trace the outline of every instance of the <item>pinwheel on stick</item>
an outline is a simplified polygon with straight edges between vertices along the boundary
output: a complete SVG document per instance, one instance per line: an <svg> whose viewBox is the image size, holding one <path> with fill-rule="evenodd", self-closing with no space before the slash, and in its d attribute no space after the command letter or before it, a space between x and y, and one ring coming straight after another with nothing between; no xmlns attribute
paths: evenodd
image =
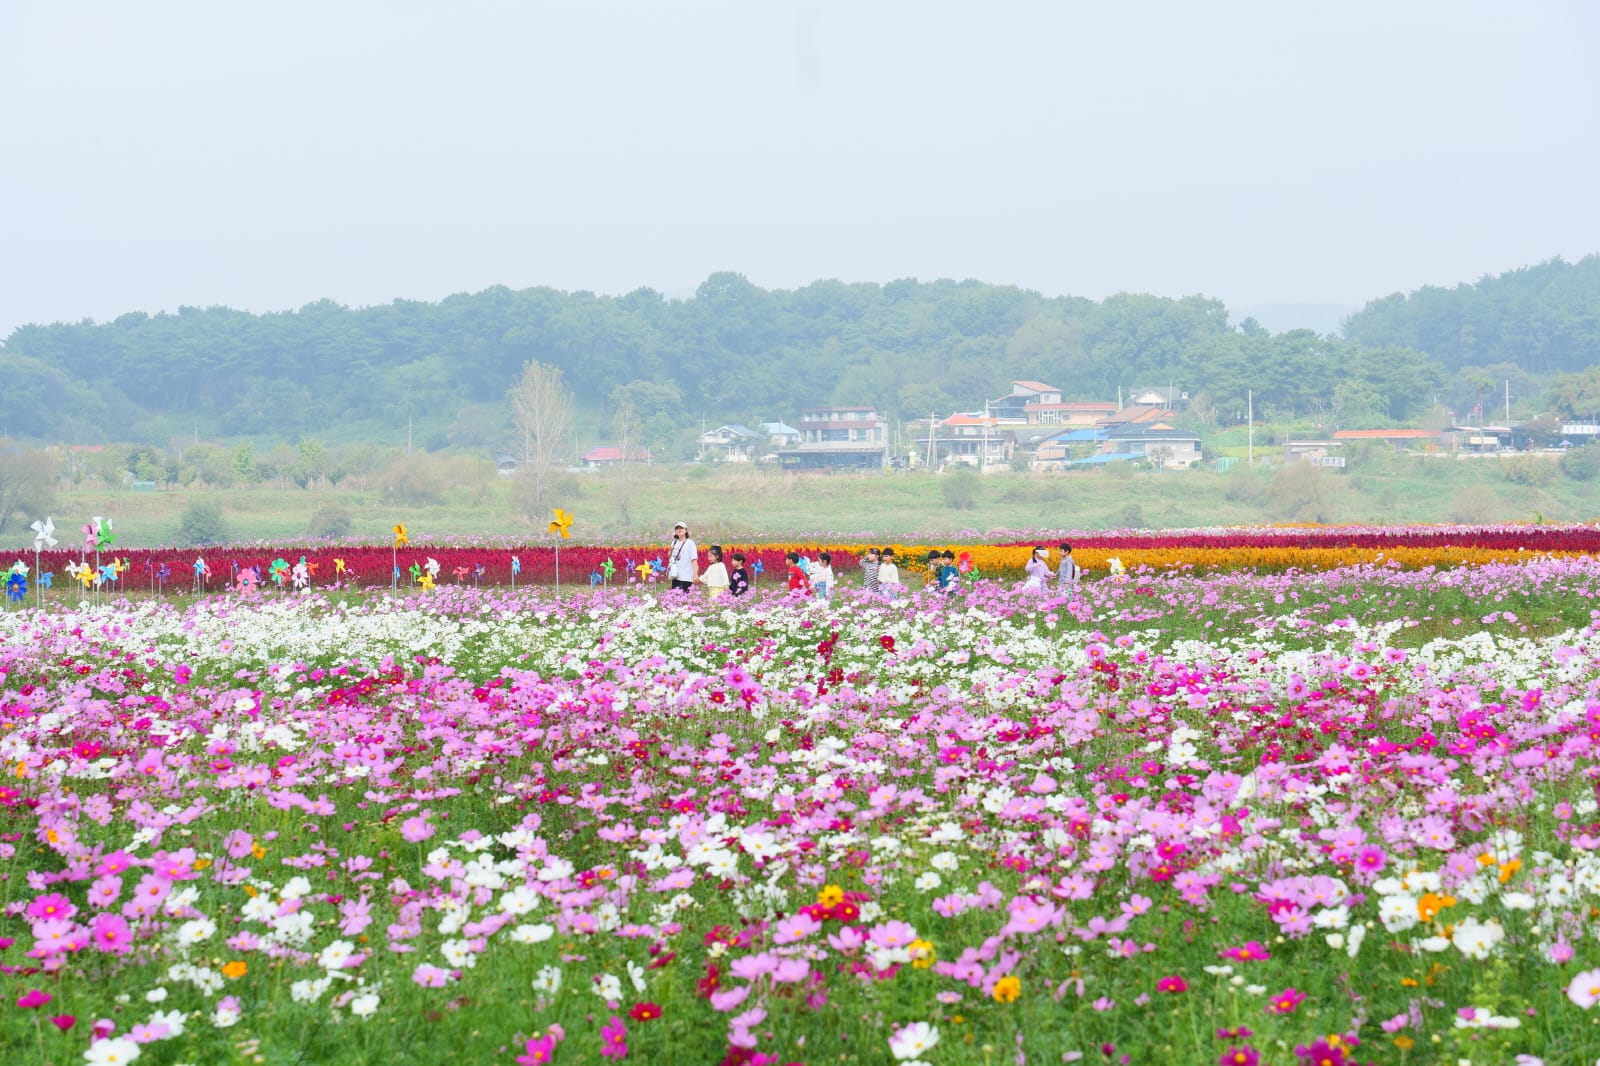
<svg viewBox="0 0 1600 1066"><path fill-rule="evenodd" d="M555 539L554 558L555 583L558 594L560 589L559 550L561 539L570 539L570 529L574 516L560 508L553 508L552 512L553 518L548 527L549 532Z"/></svg>
<svg viewBox="0 0 1600 1066"><path fill-rule="evenodd" d="M54 535L55 529L52 518L48 516L43 520L32 522L31 527L34 532L35 572L39 572L41 568L40 556L43 550L55 548L58 542ZM49 586L41 581L36 581L36 605L42 607L42 589Z"/></svg>
<svg viewBox="0 0 1600 1066"><path fill-rule="evenodd" d="M607 558L600 569L603 575L604 583L608 586L610 581L616 570L615 566L611 559Z"/></svg>
<svg viewBox="0 0 1600 1066"><path fill-rule="evenodd" d="M287 560L280 557L274 560L269 566L269 578L277 587L282 588L291 566Z"/></svg>
<svg viewBox="0 0 1600 1066"><path fill-rule="evenodd" d="M397 590L398 586L400 570L398 563L398 548L409 544L409 536L406 526L402 523L396 523L393 527L392 566L394 575L392 587Z"/></svg>
<svg viewBox="0 0 1600 1066"><path fill-rule="evenodd" d="M8 573L6 582L7 598L14 603L20 603L25 599L28 589L25 565L19 562L16 566L22 566L24 570L20 572L14 567Z"/></svg>
<svg viewBox="0 0 1600 1066"><path fill-rule="evenodd" d="M516 578L521 573L522 567L520 559L517 555L511 555L511 588L514 593L516 586Z"/></svg>
<svg viewBox="0 0 1600 1066"><path fill-rule="evenodd" d="M209 566L203 558L197 556L193 564L193 590L197 592L204 591L206 587L206 582L212 577L212 572Z"/></svg>

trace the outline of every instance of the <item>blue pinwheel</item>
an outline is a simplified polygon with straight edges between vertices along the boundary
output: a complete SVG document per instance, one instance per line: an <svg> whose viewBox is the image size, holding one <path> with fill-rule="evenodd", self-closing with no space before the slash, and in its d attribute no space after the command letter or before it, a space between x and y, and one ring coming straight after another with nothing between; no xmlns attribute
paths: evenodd
<svg viewBox="0 0 1600 1066"><path fill-rule="evenodd" d="M99 583L104 584L109 584L113 583L117 580L118 574L116 565L114 563L102 565L98 568L99 578Z"/></svg>
<svg viewBox="0 0 1600 1066"><path fill-rule="evenodd" d="M754 573L759 575L764 572L764 563L759 559L757 559L752 568Z"/></svg>
<svg viewBox="0 0 1600 1066"><path fill-rule="evenodd" d="M604 579L603 575L598 571L592 571L589 576L591 588L600 585Z"/></svg>
<svg viewBox="0 0 1600 1066"><path fill-rule="evenodd" d="M522 568L519 556L512 555L511 560L511 572L513 576L520 575Z"/></svg>
<svg viewBox="0 0 1600 1066"><path fill-rule="evenodd" d="M38 585L44 589L51 589L53 586L53 572L43 572L38 575Z"/></svg>
<svg viewBox="0 0 1600 1066"><path fill-rule="evenodd" d="M665 568L665 564L662 558L658 557L650 561L650 565L652 573L657 574L664 572Z"/></svg>

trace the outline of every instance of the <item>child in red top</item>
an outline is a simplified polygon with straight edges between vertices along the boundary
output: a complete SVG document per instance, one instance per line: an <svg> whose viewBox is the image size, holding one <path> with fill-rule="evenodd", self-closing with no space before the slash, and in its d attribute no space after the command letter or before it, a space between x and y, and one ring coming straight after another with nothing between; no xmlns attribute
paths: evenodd
<svg viewBox="0 0 1600 1066"><path fill-rule="evenodd" d="M811 592L810 580L806 572L799 564L800 555L793 550L785 554L788 565L788 575L787 586L790 591L801 590L805 595L809 596Z"/></svg>

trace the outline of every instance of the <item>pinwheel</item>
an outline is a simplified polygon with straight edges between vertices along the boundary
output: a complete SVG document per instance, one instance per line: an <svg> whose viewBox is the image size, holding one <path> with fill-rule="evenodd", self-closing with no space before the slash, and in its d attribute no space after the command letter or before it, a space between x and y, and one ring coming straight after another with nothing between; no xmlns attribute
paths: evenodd
<svg viewBox="0 0 1600 1066"><path fill-rule="evenodd" d="M40 555L43 550L54 548L58 543L57 539L53 536L55 529L52 518L48 516L42 521L35 520L30 527L34 531L35 571L40 569ZM36 584L36 604L42 608L42 591Z"/></svg>
<svg viewBox="0 0 1600 1066"><path fill-rule="evenodd" d="M85 538L84 545L85 552L92 551L98 551L99 545L98 535L100 519L97 515L82 527Z"/></svg>
<svg viewBox="0 0 1600 1066"><path fill-rule="evenodd" d="M116 543L116 537L113 531L113 525L110 519L102 519L98 516L94 519L98 525L97 532L98 543L101 549L109 548Z"/></svg>
<svg viewBox="0 0 1600 1066"><path fill-rule="evenodd" d="M601 568L605 582L607 585L614 574L616 569L611 559L607 558L604 562Z"/></svg>
<svg viewBox="0 0 1600 1066"><path fill-rule="evenodd" d="M589 576L590 582L590 586L593 587L600 585L604 578L602 574L597 570L591 572Z"/></svg>
<svg viewBox="0 0 1600 1066"><path fill-rule="evenodd" d="M431 578L436 579L441 569L441 565L434 557L427 557L423 568Z"/></svg>
<svg viewBox="0 0 1600 1066"><path fill-rule="evenodd" d="M424 590L429 590L435 587L435 581L433 575L424 572L419 580L419 587Z"/></svg>
<svg viewBox="0 0 1600 1066"><path fill-rule="evenodd" d="M486 572L486 566L480 562L473 569L473 578L475 587L477 587L480 581Z"/></svg>
<svg viewBox="0 0 1600 1066"><path fill-rule="evenodd" d="M406 545L410 542L407 530L403 523L396 523L393 528L393 542L391 556L391 560L394 574L392 588L398 589L400 569L398 563L398 548Z"/></svg>
<svg viewBox="0 0 1600 1066"><path fill-rule="evenodd" d="M254 594L259 583L259 574L257 569L252 567L239 570L236 578L237 588L240 593L248 596Z"/></svg>
<svg viewBox="0 0 1600 1066"><path fill-rule="evenodd" d="M314 581L317 576L319 571L320 561L311 561L306 563L307 571L310 578ZM302 556L302 562L305 562L304 558Z"/></svg>
<svg viewBox="0 0 1600 1066"><path fill-rule="evenodd" d="M651 560L649 564L651 569L654 574L659 574L665 572L665 564L662 558L658 557L655 559Z"/></svg>
<svg viewBox="0 0 1600 1066"><path fill-rule="evenodd" d="M554 568L555 584L558 594L560 589L560 564L559 560L560 540L564 538L570 538L570 529L573 519L572 515L560 508L552 509L553 519L549 524L549 533L557 538L555 543L554 554Z"/></svg>
<svg viewBox="0 0 1600 1066"><path fill-rule="evenodd" d="M103 565L97 568L95 581L97 585L102 585L114 583L117 579L118 574L115 562Z"/></svg>
<svg viewBox="0 0 1600 1066"><path fill-rule="evenodd" d="M417 563L412 563L408 569L410 577L413 583L416 583L422 575L422 567Z"/></svg>
<svg viewBox="0 0 1600 1066"><path fill-rule="evenodd" d="M651 565L647 562L642 562L633 568L639 575L639 580L643 581L648 579L652 573Z"/></svg>
<svg viewBox="0 0 1600 1066"><path fill-rule="evenodd" d="M53 572L44 572L39 574L36 586L37 589L49 589L53 587Z"/></svg>
<svg viewBox="0 0 1600 1066"><path fill-rule="evenodd" d="M202 556L196 558L192 566L193 574L193 590L198 592L204 588L206 583L212 576L211 569Z"/></svg>
<svg viewBox="0 0 1600 1066"><path fill-rule="evenodd" d="M6 583L7 595L11 601L20 603L25 597L28 590L26 576L18 573L13 570L8 576Z"/></svg>
<svg viewBox="0 0 1600 1066"><path fill-rule="evenodd" d="M463 565L453 568L453 573L459 585L463 584L466 578L471 571L470 567Z"/></svg>
<svg viewBox="0 0 1600 1066"><path fill-rule="evenodd" d="M342 558L334 558L336 579L346 574L347 570L346 561Z"/></svg>
<svg viewBox="0 0 1600 1066"><path fill-rule="evenodd" d="M962 552L958 558L957 565L958 571L962 574L968 574L972 572L973 568L973 564L970 552Z"/></svg>
<svg viewBox="0 0 1600 1066"><path fill-rule="evenodd" d="M281 557L274 560L269 566L268 574L271 581L281 588L290 569L290 564Z"/></svg>
<svg viewBox="0 0 1600 1066"><path fill-rule="evenodd" d="M73 564L69 563L67 569L82 586L85 592L94 586L96 578L96 570L84 563Z"/></svg>
<svg viewBox="0 0 1600 1066"><path fill-rule="evenodd" d="M513 555L511 558L511 589L515 591L517 577L521 572L522 568L519 556Z"/></svg>
<svg viewBox="0 0 1600 1066"><path fill-rule="evenodd" d="M754 563L752 569L754 574L758 575L764 572L764 564L759 558Z"/></svg>
<svg viewBox="0 0 1600 1066"><path fill-rule="evenodd" d="M159 591L164 592L165 585L171 576L171 570L169 564L163 563L156 572L156 577L159 587Z"/></svg>
<svg viewBox="0 0 1600 1066"><path fill-rule="evenodd" d="M306 560L303 555L291 570L292 586L297 590L306 590L310 580L310 571Z"/></svg>

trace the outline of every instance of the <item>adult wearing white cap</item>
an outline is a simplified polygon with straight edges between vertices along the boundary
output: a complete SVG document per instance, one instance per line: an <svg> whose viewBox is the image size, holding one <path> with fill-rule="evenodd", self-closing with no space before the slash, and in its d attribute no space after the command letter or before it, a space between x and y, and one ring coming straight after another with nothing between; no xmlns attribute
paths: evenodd
<svg viewBox="0 0 1600 1066"><path fill-rule="evenodd" d="M690 537L686 523L678 522L674 528L672 542L668 549L667 573L672 590L691 591L699 574L697 545Z"/></svg>

